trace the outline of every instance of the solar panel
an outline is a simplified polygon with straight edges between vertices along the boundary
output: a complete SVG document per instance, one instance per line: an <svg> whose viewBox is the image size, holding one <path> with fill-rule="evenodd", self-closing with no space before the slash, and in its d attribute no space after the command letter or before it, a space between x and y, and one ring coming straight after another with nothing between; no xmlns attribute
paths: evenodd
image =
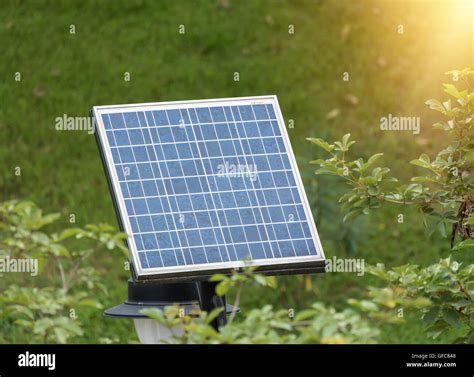
<svg viewBox="0 0 474 377"><path fill-rule="evenodd" d="M177 278L207 276L219 271L227 272L251 262L267 273L302 272L324 267L324 255L293 154L276 96L253 97L94 107L91 113L94 119L97 139L122 229L129 235L128 244L137 278Z"/></svg>

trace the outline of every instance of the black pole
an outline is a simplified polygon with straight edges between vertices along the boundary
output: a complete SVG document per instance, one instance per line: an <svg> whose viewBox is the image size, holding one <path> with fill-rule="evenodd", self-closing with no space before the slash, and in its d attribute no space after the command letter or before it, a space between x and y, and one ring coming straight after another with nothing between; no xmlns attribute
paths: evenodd
<svg viewBox="0 0 474 377"><path fill-rule="evenodd" d="M208 313L217 308L223 308L219 314L210 324L218 331L220 327L225 326L227 322L226 313L226 306L225 297L218 296L215 292L216 285L219 284L216 282L203 281L201 282L197 282L197 289L200 306L202 310Z"/></svg>

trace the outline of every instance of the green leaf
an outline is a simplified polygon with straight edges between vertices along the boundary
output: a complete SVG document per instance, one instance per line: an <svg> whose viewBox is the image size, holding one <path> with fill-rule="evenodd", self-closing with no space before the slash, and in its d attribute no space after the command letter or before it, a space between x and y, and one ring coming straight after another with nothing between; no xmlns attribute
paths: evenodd
<svg viewBox="0 0 474 377"><path fill-rule="evenodd" d="M254 277L255 281L260 285L265 286L267 285L267 281L265 276L258 274L257 273Z"/></svg>
<svg viewBox="0 0 474 377"><path fill-rule="evenodd" d="M369 185L373 185L373 184L377 183L377 179L373 176L367 176L365 177L361 177L359 180L361 183L367 186Z"/></svg>
<svg viewBox="0 0 474 377"><path fill-rule="evenodd" d="M438 316L440 308L438 307L440 306L434 306L425 313L423 317L423 320L426 325L432 325L436 320Z"/></svg>
<svg viewBox="0 0 474 377"><path fill-rule="evenodd" d="M305 140L307 140L320 147L324 149L325 151L330 152L335 148L334 145L331 145L322 139L320 138L308 138Z"/></svg>
<svg viewBox="0 0 474 377"><path fill-rule="evenodd" d="M70 254L67 248L64 246L60 244L51 244L50 247L50 249L53 255L58 256L70 257Z"/></svg>
<svg viewBox="0 0 474 377"><path fill-rule="evenodd" d="M342 139L342 143L341 148L342 146L342 151L344 151L344 152L348 151L350 147L354 144L355 144L355 141L349 141L351 134L349 133L347 134L345 134Z"/></svg>
<svg viewBox="0 0 474 377"><path fill-rule="evenodd" d="M362 174L366 172L377 160L383 156L383 153L377 153L370 157L366 163L362 163L358 169L354 169Z"/></svg>
<svg viewBox="0 0 474 377"><path fill-rule="evenodd" d="M422 158L422 156L426 156L427 155L423 155L418 159L417 159L410 161L410 165L411 164L422 167L428 169L432 170L432 167L430 162L425 159Z"/></svg>
<svg viewBox="0 0 474 377"><path fill-rule="evenodd" d="M162 311L156 308L148 308L140 311L141 313L163 325L167 325L167 322Z"/></svg>
<svg viewBox="0 0 474 377"><path fill-rule="evenodd" d="M217 318L217 317L224 309L224 307L220 307L212 310L206 317L205 323L208 324L210 324L213 320Z"/></svg>
<svg viewBox="0 0 474 377"><path fill-rule="evenodd" d="M442 316L445 321L446 322L453 327L457 328L462 326L462 321L461 323L460 316L461 314L452 308L446 307L448 308L443 308L442 312Z"/></svg>
<svg viewBox="0 0 474 377"><path fill-rule="evenodd" d="M446 111L442 104L439 101L434 99L430 99L425 102L425 104L429 106L431 110L432 109L435 110L444 114L446 113Z"/></svg>
<svg viewBox="0 0 474 377"><path fill-rule="evenodd" d="M326 162L325 160L321 159L315 159L317 160L313 160L308 163L313 164L320 165Z"/></svg>
<svg viewBox="0 0 474 377"><path fill-rule="evenodd" d="M427 163L428 164L430 164L430 159L428 155L424 153L420 155L419 159Z"/></svg>
<svg viewBox="0 0 474 377"><path fill-rule="evenodd" d="M383 153L377 153L373 155L368 159L367 163L369 164L373 164L374 163L385 154Z"/></svg>
<svg viewBox="0 0 474 377"><path fill-rule="evenodd" d="M299 312L295 317L295 321L304 321L314 317L314 316L318 314L318 311L317 311L313 309L307 309Z"/></svg>
<svg viewBox="0 0 474 377"><path fill-rule="evenodd" d="M381 189L375 186L369 186L367 190L368 194L372 196L376 196L380 194Z"/></svg>
<svg viewBox="0 0 474 377"><path fill-rule="evenodd" d="M445 92L458 99L465 99L466 97L467 92L466 91L460 92L459 91L453 84L443 84L443 85L445 88Z"/></svg>
<svg viewBox="0 0 474 377"><path fill-rule="evenodd" d="M14 323L22 327L24 327L28 329L32 329L34 324L34 322L21 319L16 319Z"/></svg>
<svg viewBox="0 0 474 377"><path fill-rule="evenodd" d="M99 309L103 306L98 302L92 299L82 299L84 300L79 301L79 305L86 307L89 307Z"/></svg>
<svg viewBox="0 0 474 377"><path fill-rule="evenodd" d="M474 225L474 215L472 214L470 214L468 218L465 220L465 224L468 225Z"/></svg>
<svg viewBox="0 0 474 377"><path fill-rule="evenodd" d="M336 175L336 176L340 175L339 170L333 165L329 165L327 164L322 167L316 170L315 173L317 175L324 175L322 174L331 175Z"/></svg>
<svg viewBox="0 0 474 377"><path fill-rule="evenodd" d="M450 302L450 305L457 309L463 308L471 304L471 303L472 302L467 300L463 298L454 302Z"/></svg>
<svg viewBox="0 0 474 377"><path fill-rule="evenodd" d="M469 335L467 337L467 343L470 344L474 344L474 331L471 331Z"/></svg>
<svg viewBox="0 0 474 377"><path fill-rule="evenodd" d="M454 246L452 250L454 251L465 250L463 249L473 248L474 246L474 239L467 239L465 240L460 242L456 245Z"/></svg>
<svg viewBox="0 0 474 377"><path fill-rule="evenodd" d="M411 181L417 183L434 183L438 182L434 179L428 177L422 176L418 176L420 177L415 177L411 178Z"/></svg>
<svg viewBox="0 0 474 377"><path fill-rule="evenodd" d="M385 281L390 281L390 278L386 271L385 266L385 265L381 263L377 263L376 266L368 265L365 266L365 272L369 273L376 276Z"/></svg>
<svg viewBox="0 0 474 377"><path fill-rule="evenodd" d="M443 238L446 238L447 235L446 230L446 225L444 221L439 221L439 223L437 225L437 229Z"/></svg>
<svg viewBox="0 0 474 377"><path fill-rule="evenodd" d="M215 274L208 280L211 282L217 282L222 281L228 279L228 277L226 275L222 274Z"/></svg>
<svg viewBox="0 0 474 377"><path fill-rule="evenodd" d="M357 208L353 208L344 216L343 221L344 222L348 221L355 218L356 217L362 214L362 209L359 207L355 207Z"/></svg>
<svg viewBox="0 0 474 377"><path fill-rule="evenodd" d="M427 335L435 339L440 335L446 331L448 330L448 325L446 322L442 321L437 321L434 325L430 326L427 330Z"/></svg>
<svg viewBox="0 0 474 377"><path fill-rule="evenodd" d="M15 314L23 314L32 320L34 319L34 315L33 311L28 308L24 306L18 305L16 305L13 307Z"/></svg>
<svg viewBox="0 0 474 377"><path fill-rule="evenodd" d="M267 286L271 288L276 288L278 285L278 281L276 277L277 276L267 276L266 278L267 282Z"/></svg>
<svg viewBox="0 0 474 377"><path fill-rule="evenodd" d="M433 129L440 129L446 131L451 130L452 128L449 123L445 122L438 122L432 125Z"/></svg>
<svg viewBox="0 0 474 377"><path fill-rule="evenodd" d="M223 296L227 293L230 286L229 281L230 280L222 280L216 287L216 294L219 296Z"/></svg>
<svg viewBox="0 0 474 377"><path fill-rule="evenodd" d="M83 232L83 230L78 228L69 228L62 231L59 236L59 240L64 240L64 239L76 236L77 234Z"/></svg>

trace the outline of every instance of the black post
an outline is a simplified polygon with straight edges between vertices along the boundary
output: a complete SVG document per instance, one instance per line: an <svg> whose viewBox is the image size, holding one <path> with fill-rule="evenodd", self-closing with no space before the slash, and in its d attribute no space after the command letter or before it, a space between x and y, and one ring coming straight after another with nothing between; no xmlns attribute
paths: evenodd
<svg viewBox="0 0 474 377"><path fill-rule="evenodd" d="M217 308L222 308L222 310L219 314L210 324L217 330L223 326L227 323L226 312L226 306L225 297L218 296L215 292L216 285L219 283L215 282L203 281L201 282L197 282L197 289L200 306L202 310L208 313Z"/></svg>

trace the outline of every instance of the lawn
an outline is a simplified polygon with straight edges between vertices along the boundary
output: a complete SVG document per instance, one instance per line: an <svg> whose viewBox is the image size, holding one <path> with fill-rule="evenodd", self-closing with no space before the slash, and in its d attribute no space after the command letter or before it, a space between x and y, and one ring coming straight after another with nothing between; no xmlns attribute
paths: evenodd
<svg viewBox="0 0 474 377"><path fill-rule="evenodd" d="M438 119L423 103L428 98L443 98L441 83L449 81L444 71L472 65L473 51L471 2L465 1L297 1L293 2L214 0L210 1L41 1L6 1L0 9L0 45L2 49L0 73L0 192L2 201L13 198L33 200L48 212L62 212L62 226L68 225L70 214L74 214L78 225L97 222L117 224L111 199L94 137L86 132L55 130L55 118L65 116L86 116L93 105L99 105L277 94L286 122L295 122L289 134L315 215L326 256L365 258L367 263L383 262L390 266L407 263L430 264L449 253L448 241L439 237L428 238L415 211L405 211L405 223L397 224L396 217L400 210L386 209L352 223L343 224L336 197L345 189L335 180L313 177L314 166L308 164L320 153L306 141L306 137L326 137L333 140L350 131L357 143L354 149L364 157L380 151L385 153L384 161L398 177L407 177L417 170L406 163L423 152L432 153L444 146L442 136L429 128ZM327 273L323 276L279 278L281 291L272 295L258 290L245 292L241 310L270 303L277 307L302 309L317 299L341 308L349 297L363 297L366 286L375 282L369 276ZM81 313L88 330L81 342L98 342L100 337L115 338L122 342L136 341L131 322L103 318L98 310ZM120 258L105 254L93 262L102 272L110 295L102 299L105 308L125 300L127 273ZM429 342L416 315L409 313L404 327L388 326L383 328L382 342ZM421 117L421 133L417 136L407 132L381 132L378 119L388 114ZM17 167L21 167L21 176L14 175ZM234 81L235 72L239 72L239 81ZM349 81L343 80L344 72L348 73ZM180 25L184 25L184 34L179 33ZM19 71L22 81L14 80ZM131 81L123 80L127 72Z"/></svg>

